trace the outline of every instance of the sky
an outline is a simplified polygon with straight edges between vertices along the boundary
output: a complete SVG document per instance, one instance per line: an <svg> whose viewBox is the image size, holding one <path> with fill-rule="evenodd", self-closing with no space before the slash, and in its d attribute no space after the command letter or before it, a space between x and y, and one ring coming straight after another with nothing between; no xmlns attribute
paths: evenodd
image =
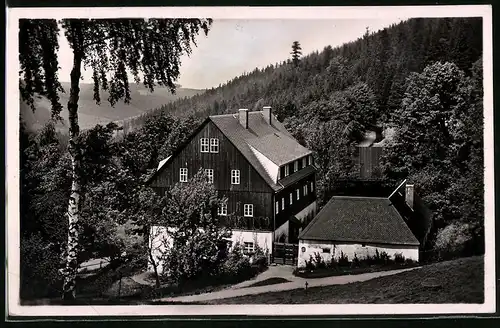
<svg viewBox="0 0 500 328"><path fill-rule="evenodd" d="M304 56L316 50L320 51L327 45L335 47L354 40L362 36L368 27L370 31L376 31L401 21L402 18L389 18L367 19L330 19L326 20L318 19L215 19L207 36L200 34L197 39L198 46L194 47L190 56L183 56L180 70L181 74L177 81L182 87L200 89L215 87L245 72L249 72L257 67L262 68L290 58L291 44L295 41L299 41ZM61 33L60 38L59 63L61 68L59 74L60 81L69 81L72 62L72 54L66 39ZM91 71L83 72L84 82L91 82Z"/></svg>

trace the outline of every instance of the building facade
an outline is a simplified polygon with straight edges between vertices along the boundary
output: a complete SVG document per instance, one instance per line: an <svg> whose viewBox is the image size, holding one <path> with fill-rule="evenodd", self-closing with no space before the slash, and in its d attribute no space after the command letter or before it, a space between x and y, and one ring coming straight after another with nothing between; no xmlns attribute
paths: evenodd
<svg viewBox="0 0 500 328"><path fill-rule="evenodd" d="M159 164L157 171L148 182L162 196L173 185L187 181L200 170L204 171L209 181L218 192L218 197L228 199L218 210L218 214L223 222L233 229L232 242L238 241L249 251L258 244L261 248L271 250L273 241L297 242L299 232L316 213L316 192L315 169L311 151L299 144L272 113L271 107L264 107L262 111L251 112L241 108L237 114L209 116L188 139L185 143Z"/></svg>

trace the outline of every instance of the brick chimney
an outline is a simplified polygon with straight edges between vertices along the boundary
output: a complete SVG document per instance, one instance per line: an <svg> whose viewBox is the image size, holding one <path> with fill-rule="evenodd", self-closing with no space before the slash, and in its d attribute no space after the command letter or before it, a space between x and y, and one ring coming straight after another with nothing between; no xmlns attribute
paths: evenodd
<svg viewBox="0 0 500 328"><path fill-rule="evenodd" d="M413 210L414 208L414 185L412 184L406 184L405 198L406 202L411 209Z"/></svg>
<svg viewBox="0 0 500 328"><path fill-rule="evenodd" d="M239 121L242 126L246 129L248 129L248 109L239 109Z"/></svg>
<svg viewBox="0 0 500 328"><path fill-rule="evenodd" d="M264 106L263 109L263 113L264 119L267 123L271 125L272 119L272 110L271 106Z"/></svg>

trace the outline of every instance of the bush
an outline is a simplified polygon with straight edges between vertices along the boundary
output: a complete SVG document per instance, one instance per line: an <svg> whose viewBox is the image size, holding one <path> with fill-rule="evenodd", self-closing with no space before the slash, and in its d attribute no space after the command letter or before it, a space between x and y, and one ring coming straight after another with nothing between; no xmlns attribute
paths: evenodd
<svg viewBox="0 0 500 328"><path fill-rule="evenodd" d="M403 253L395 253L394 256L394 262L400 264L406 263L405 262L405 257L401 254Z"/></svg>
<svg viewBox="0 0 500 328"><path fill-rule="evenodd" d="M339 257L338 264L341 267L346 267L350 265L349 261L348 256L341 251L341 253Z"/></svg>
<svg viewBox="0 0 500 328"><path fill-rule="evenodd" d="M352 267L356 267L354 268L360 267L360 260L358 258L356 253L354 253L354 257L352 263Z"/></svg>
<svg viewBox="0 0 500 328"><path fill-rule="evenodd" d="M473 236L470 225L465 223L452 223L444 228L439 230L436 237L435 242L435 248L438 252L439 260L450 259L457 256L462 254L466 249L469 243L473 240Z"/></svg>
<svg viewBox="0 0 500 328"><path fill-rule="evenodd" d="M62 284L62 277L58 272L60 265L60 255L38 234L28 236L21 237L20 258L20 297L24 299L50 297L60 295Z"/></svg>
<svg viewBox="0 0 500 328"><path fill-rule="evenodd" d="M309 261L306 260L305 263L306 263L305 268L307 271L311 271L315 269L314 260L314 259L311 254L310 257Z"/></svg>
<svg viewBox="0 0 500 328"><path fill-rule="evenodd" d="M326 264L321 256L322 255L318 252L315 252L314 263L315 268L318 269L324 269L326 268Z"/></svg>

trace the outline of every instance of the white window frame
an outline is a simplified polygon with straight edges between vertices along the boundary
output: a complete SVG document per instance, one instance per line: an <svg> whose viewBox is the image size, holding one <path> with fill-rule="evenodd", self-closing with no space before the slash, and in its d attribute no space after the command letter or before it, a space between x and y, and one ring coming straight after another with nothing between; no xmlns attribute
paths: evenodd
<svg viewBox="0 0 500 328"><path fill-rule="evenodd" d="M296 189L296 199L299 200L300 198L300 188Z"/></svg>
<svg viewBox="0 0 500 328"><path fill-rule="evenodd" d="M212 169L206 169L204 170L206 175L207 175L207 179L208 183L213 184L214 180L214 170Z"/></svg>
<svg viewBox="0 0 500 328"><path fill-rule="evenodd" d="M218 208L218 212L217 214L221 216L227 216L227 202L222 202Z"/></svg>
<svg viewBox="0 0 500 328"><path fill-rule="evenodd" d="M285 199L284 196L281 200L281 202L282 206L281 207L283 211L285 208Z"/></svg>
<svg viewBox="0 0 500 328"><path fill-rule="evenodd" d="M210 153L218 153L219 151L219 139L215 138L211 138L210 141Z"/></svg>
<svg viewBox="0 0 500 328"><path fill-rule="evenodd" d="M304 196L308 194L308 186L306 183L304 186Z"/></svg>
<svg viewBox="0 0 500 328"><path fill-rule="evenodd" d="M294 192L290 193L290 205L294 204L293 203L293 193Z"/></svg>
<svg viewBox="0 0 500 328"><path fill-rule="evenodd" d="M310 182L311 188L311 192L314 192L314 182Z"/></svg>
<svg viewBox="0 0 500 328"><path fill-rule="evenodd" d="M312 155L308 155L308 165L312 165Z"/></svg>
<svg viewBox="0 0 500 328"><path fill-rule="evenodd" d="M244 204L244 217L253 217L254 209L253 204Z"/></svg>
<svg viewBox="0 0 500 328"><path fill-rule="evenodd" d="M285 177L289 175L290 173L289 174L290 169L289 171L289 166L287 163L285 166L285 171L284 175Z"/></svg>
<svg viewBox="0 0 500 328"><path fill-rule="evenodd" d="M307 165L307 159L308 158L304 157L302 159L302 165L304 169Z"/></svg>
<svg viewBox="0 0 500 328"><path fill-rule="evenodd" d="M294 161L294 172L297 172L298 170L298 164L299 164L298 160L296 161Z"/></svg>
<svg viewBox="0 0 500 328"><path fill-rule="evenodd" d="M275 213L278 214L279 212L279 201L276 201L275 204Z"/></svg>
<svg viewBox="0 0 500 328"><path fill-rule="evenodd" d="M231 170L231 184L239 185L240 183L240 170Z"/></svg>
<svg viewBox="0 0 500 328"><path fill-rule="evenodd" d="M201 138L200 141L200 151L203 153L208 153L209 151L209 139L207 138Z"/></svg>
<svg viewBox="0 0 500 328"><path fill-rule="evenodd" d="M253 253L255 251L255 247L254 242L244 242L243 245L243 249L244 253Z"/></svg>
<svg viewBox="0 0 500 328"><path fill-rule="evenodd" d="M180 168L179 171L180 176L179 177L179 181L182 182L187 182L188 180L188 169L186 168Z"/></svg>

